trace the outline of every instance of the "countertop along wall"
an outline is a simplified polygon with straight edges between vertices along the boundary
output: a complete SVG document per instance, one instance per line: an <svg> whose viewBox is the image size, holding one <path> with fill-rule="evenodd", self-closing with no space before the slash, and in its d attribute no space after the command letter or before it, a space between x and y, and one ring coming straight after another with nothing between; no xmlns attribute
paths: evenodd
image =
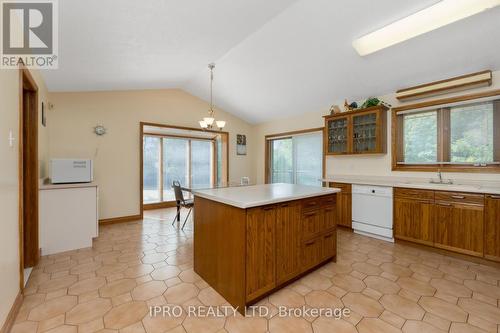
<svg viewBox="0 0 500 333"><path fill-rule="evenodd" d="M207 114L208 106L206 102L179 89L162 90L58 93L51 93L51 100L55 109L51 111L50 140L50 158L89 158L94 160L94 180L99 186L100 219L139 215L140 187L140 122L146 122L199 128L198 121ZM255 170L252 162L254 142L252 138L253 129L251 125L236 117L220 110L216 110L216 118L228 121L224 131L229 131L229 182L239 182L241 177L246 176L250 177L251 181L255 180ZM247 134L247 156L236 156L236 134ZM106 135L99 137L93 133L93 129L97 124L101 124L108 130Z"/></svg>
<svg viewBox="0 0 500 333"><path fill-rule="evenodd" d="M18 176L19 160L19 89L20 85L19 78L19 70L4 69L0 71L0 154L1 158L0 169L0 210L1 214L0 233L0 324L1 329L19 291L20 272L19 251L19 188ZM47 90L43 81L37 71L30 71L38 86L39 112L39 150L40 178L45 177L48 154L48 130L41 125L41 101L47 101ZM12 148L8 143L9 130L12 130L15 140Z"/></svg>
<svg viewBox="0 0 500 333"><path fill-rule="evenodd" d="M423 172L398 172L392 171L391 148L391 111L388 111L387 123L388 153L384 155L348 156L327 156L326 161L326 176L345 175L384 176L413 177L411 178L435 178L435 173ZM265 179L265 161L264 157L265 151L265 135L325 126L323 116L329 114L329 110L326 109L315 112L311 112L290 118L274 120L269 122L262 123L256 126L254 131L256 144L255 153L255 160L257 176L257 183L264 183ZM484 181L492 180L495 181L500 181L500 174L484 173L486 174L470 173L447 173L442 175L447 178L458 179ZM493 72L493 86L475 89L419 100L415 102L462 95L491 90L500 89L500 71ZM401 103L397 100L394 92L380 97L379 98L395 107L414 102ZM343 105L344 101L338 101L333 104Z"/></svg>

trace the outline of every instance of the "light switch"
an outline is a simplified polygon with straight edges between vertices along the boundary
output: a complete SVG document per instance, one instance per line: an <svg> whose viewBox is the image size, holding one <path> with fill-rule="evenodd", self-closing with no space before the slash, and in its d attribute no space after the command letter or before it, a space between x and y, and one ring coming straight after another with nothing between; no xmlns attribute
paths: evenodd
<svg viewBox="0 0 500 333"><path fill-rule="evenodd" d="M14 143L15 139L13 135L13 132L10 128L9 132L9 136L8 140L9 142L9 146L12 147L14 146Z"/></svg>

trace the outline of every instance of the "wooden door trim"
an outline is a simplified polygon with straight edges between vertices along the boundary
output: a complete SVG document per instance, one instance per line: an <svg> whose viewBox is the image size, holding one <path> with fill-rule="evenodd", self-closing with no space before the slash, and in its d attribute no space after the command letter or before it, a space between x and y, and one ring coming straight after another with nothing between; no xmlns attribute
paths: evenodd
<svg viewBox="0 0 500 333"><path fill-rule="evenodd" d="M19 81L19 110L18 157L18 215L19 241L19 275L20 273L19 285L21 292L24 288L24 215L24 211L25 207L24 202L24 147L25 143L24 136L24 123L25 119L24 114L24 90L31 91L34 95L35 102L33 104L34 109L33 113L34 115L35 133L34 139L36 143L34 149L37 156L34 162L34 165L29 166L38 173L38 87L29 70L25 66L20 66L18 79ZM34 192L38 194L38 175L37 177ZM36 214L38 214L38 202L36 202ZM38 232L38 217L36 220L36 228ZM38 241L36 245L38 248Z"/></svg>

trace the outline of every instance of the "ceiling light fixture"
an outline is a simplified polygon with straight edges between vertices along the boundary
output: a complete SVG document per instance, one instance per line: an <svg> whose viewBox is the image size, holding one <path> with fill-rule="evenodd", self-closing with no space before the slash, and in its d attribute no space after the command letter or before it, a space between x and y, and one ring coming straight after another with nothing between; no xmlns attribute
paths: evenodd
<svg viewBox="0 0 500 333"><path fill-rule="evenodd" d="M442 0L434 5L384 27L355 40L352 45L361 56L367 55L410 39L455 22L500 5L500 0Z"/></svg>
<svg viewBox="0 0 500 333"><path fill-rule="evenodd" d="M211 129L215 126L220 130L221 130L225 127L226 123L225 121L221 120L215 120L214 114L215 112L213 109L213 70L215 67L215 63L211 63L207 66L210 70L210 107L208 113L208 117L204 117L203 120L199 121L200 127L204 129Z"/></svg>

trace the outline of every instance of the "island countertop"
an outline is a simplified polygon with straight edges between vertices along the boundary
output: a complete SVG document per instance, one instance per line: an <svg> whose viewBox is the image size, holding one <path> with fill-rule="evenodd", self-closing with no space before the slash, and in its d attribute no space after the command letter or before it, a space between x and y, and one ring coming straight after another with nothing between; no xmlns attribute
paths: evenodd
<svg viewBox="0 0 500 333"><path fill-rule="evenodd" d="M283 202L337 193L341 191L340 189L315 186L296 185L292 184L276 183L278 184L271 184L247 186L231 187L219 188L211 189L193 190L193 194L200 197L243 209L261 206Z"/></svg>

